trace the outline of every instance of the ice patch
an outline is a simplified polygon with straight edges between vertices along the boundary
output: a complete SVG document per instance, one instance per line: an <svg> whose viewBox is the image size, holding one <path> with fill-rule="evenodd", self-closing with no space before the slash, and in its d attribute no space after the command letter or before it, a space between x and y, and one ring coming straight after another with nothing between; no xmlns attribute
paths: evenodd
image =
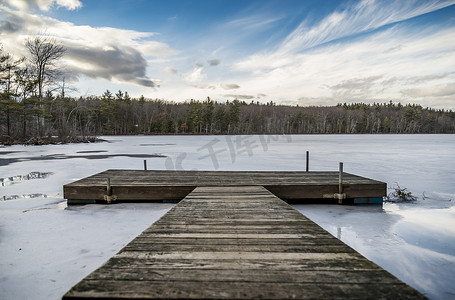
<svg viewBox="0 0 455 300"><path fill-rule="evenodd" d="M22 181L38 179L44 179L54 174L53 172L31 172L25 175L19 175L2 178L0 178L0 186L2 187L10 185L21 182Z"/></svg>
<svg viewBox="0 0 455 300"><path fill-rule="evenodd" d="M272 171L276 170L295 171L305 170L305 152L310 150L310 171L337 171L339 162L343 162L346 172L387 182L390 188L395 182L409 189L418 199L412 203L387 203L375 206L303 205L295 206L314 221L371 260L432 299L451 299L455 293L453 281L455 274L454 234L455 174L455 135L297 135L289 136L276 135L272 136L138 136L106 137L111 143L75 144L32 146L14 145L0 151L0 177L6 178L40 169L55 174L39 180L27 180L0 187L0 200L3 195L42 195L36 198L22 198L16 201L0 201L0 299L60 299L66 291L100 265L171 208L171 204L143 203L122 203L111 205L91 205L67 207L61 195L63 185L108 169L143 169L144 155L151 155L158 150L168 159L149 159L148 168L156 170L194 170Z"/></svg>
<svg viewBox="0 0 455 300"><path fill-rule="evenodd" d="M69 155L58 153L59 154L54 154L39 156L23 157L3 159L0 159L0 166L5 166L16 163L20 162L33 161L38 161L61 160L68 160L78 158L93 160L101 160L109 158L121 157L140 158L163 158L167 156L160 154L130 154L126 153L122 154L111 154L89 155Z"/></svg>

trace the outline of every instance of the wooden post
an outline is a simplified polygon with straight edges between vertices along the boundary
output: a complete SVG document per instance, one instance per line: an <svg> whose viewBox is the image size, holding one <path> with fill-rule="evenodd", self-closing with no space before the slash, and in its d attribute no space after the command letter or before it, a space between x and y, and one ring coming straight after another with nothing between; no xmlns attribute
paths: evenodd
<svg viewBox="0 0 455 300"><path fill-rule="evenodd" d="M112 194L111 183L110 177L107 178L107 183L106 198L105 196L107 203L111 203L111 198Z"/></svg>
<svg viewBox="0 0 455 300"><path fill-rule="evenodd" d="M306 151L306 172L309 172L309 151Z"/></svg>
<svg viewBox="0 0 455 300"><path fill-rule="evenodd" d="M147 162L148 161L144 160L144 170L147 170Z"/></svg>

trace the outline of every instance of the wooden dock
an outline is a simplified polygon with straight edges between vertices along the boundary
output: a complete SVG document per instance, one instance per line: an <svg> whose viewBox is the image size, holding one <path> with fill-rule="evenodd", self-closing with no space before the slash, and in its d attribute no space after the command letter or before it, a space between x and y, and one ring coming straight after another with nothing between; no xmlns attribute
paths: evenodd
<svg viewBox="0 0 455 300"><path fill-rule="evenodd" d="M178 201L182 199L197 187L224 186L262 186L281 199L296 202L304 202L334 199L334 194L339 192L339 172L284 172L280 171L266 172L237 171L233 172L221 171L172 171L108 170L64 186L64 198L68 200L68 204L74 204L92 202L105 202L107 179L110 178L111 194L116 201ZM348 203L382 203L382 199L387 193L386 183L362 177L347 173L343 173L343 192L346 196Z"/></svg>
<svg viewBox="0 0 455 300"><path fill-rule="evenodd" d="M426 299L422 295L358 253L337 239L261 186L232 186L228 183L225 187L208 186L196 188L158 221L151 226L102 266L80 282L64 295L64 299L281 299Z"/></svg>

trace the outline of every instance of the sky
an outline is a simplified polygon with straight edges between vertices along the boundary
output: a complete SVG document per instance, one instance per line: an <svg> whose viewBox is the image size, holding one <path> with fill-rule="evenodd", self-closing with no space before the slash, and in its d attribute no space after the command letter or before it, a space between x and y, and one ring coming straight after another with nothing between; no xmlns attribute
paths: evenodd
<svg viewBox="0 0 455 300"><path fill-rule="evenodd" d="M401 0L397 1L381 0L340 1L302 0L257 1L231 0L191 1L177 0L0 0L0 41L5 51L18 56L26 56L25 40L38 34L46 34L65 46L67 50L61 64L67 73L65 80L73 89L71 96L102 95L107 89L114 93L119 90L126 91L133 97L159 98L169 101L203 100L208 97L218 101L234 99L305 106L321 105L328 106L346 102L389 102L414 103L433 108L455 109L455 0Z"/></svg>

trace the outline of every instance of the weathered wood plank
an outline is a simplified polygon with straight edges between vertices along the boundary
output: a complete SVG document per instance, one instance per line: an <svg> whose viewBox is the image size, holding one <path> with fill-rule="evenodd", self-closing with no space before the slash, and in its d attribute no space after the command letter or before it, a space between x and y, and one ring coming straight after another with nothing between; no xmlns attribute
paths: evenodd
<svg viewBox="0 0 455 300"><path fill-rule="evenodd" d="M184 281L166 281L96 280L85 280L64 296L63 299L87 299L91 298L112 299L118 298L129 299L335 299L425 299L422 295L403 283L389 284L377 283L357 284L347 283L343 284L313 283L289 283L281 282L277 283L233 282L206 281L202 282Z"/></svg>
<svg viewBox="0 0 455 300"><path fill-rule="evenodd" d="M128 251L165 252L195 252L199 251L210 252L226 252L247 251L257 253L271 252L288 253L300 252L303 253L312 253L316 252L321 253L348 253L352 251L350 248L344 245L333 245L329 244L321 245L276 245L278 244L271 245L255 244L254 241L250 244L173 244L141 243L129 244L123 250Z"/></svg>
<svg viewBox="0 0 455 300"><path fill-rule="evenodd" d="M86 280L121 280L142 281L201 282L236 282L281 283L320 283L323 277L324 283L351 284L379 283L386 284L392 284L396 283L396 278L380 269L366 270L296 270L292 271L288 270L259 270L223 269L217 270L217 276L213 277L213 271L209 269L194 269L190 271L178 268L172 269L161 269L155 268L151 270L147 268L134 269L128 268L109 268L103 272L93 273L86 277Z"/></svg>
<svg viewBox="0 0 455 300"><path fill-rule="evenodd" d="M351 255L348 259L343 260L337 259L309 259L287 260L285 265L281 259L255 260L223 259L165 259L159 258L145 259L141 259L134 257L112 257L105 265L106 268L133 268L180 269L188 269L186 270L201 269L220 270L227 269L232 270L236 269L245 270L255 270L259 271L266 270L304 270L308 271L315 270L372 270L381 268L360 256Z"/></svg>
<svg viewBox="0 0 455 300"><path fill-rule="evenodd" d="M329 245L346 245L338 239L334 239L330 237L320 237L316 239L311 239L307 238L303 239L286 239L272 238L256 239L224 238L183 238L171 237L164 239L154 239L145 234L142 234L129 243L131 244L182 244L205 245L215 244L220 245L244 244L247 245L322 245L320 246Z"/></svg>
<svg viewBox="0 0 455 300"><path fill-rule="evenodd" d="M319 199L325 194L338 193L338 172L281 172L277 171L261 172L231 171L164 171L152 170L148 171L138 170L108 170L89 177L64 185L64 198L79 200L103 200L106 193L106 186L107 178L111 178L112 194L116 196L119 201L174 201L183 199L197 186L212 187L216 188L220 186L263 186L280 198L290 200ZM348 198L369 198L386 196L387 191L385 183L343 172L344 182L344 191ZM191 197L199 200L210 199L212 195L209 189ZM257 200L261 196L269 197L263 192L259 192L244 197L243 201ZM229 197L221 194L220 197L235 199L235 197Z"/></svg>
<svg viewBox="0 0 455 300"><path fill-rule="evenodd" d="M65 294L64 299L116 298L165 299L245 299L258 298L281 299L295 298L304 299L338 298L343 299L378 298L423 299L422 295L362 256L260 186L241 186L237 187L199 187L101 267L95 271Z"/></svg>

